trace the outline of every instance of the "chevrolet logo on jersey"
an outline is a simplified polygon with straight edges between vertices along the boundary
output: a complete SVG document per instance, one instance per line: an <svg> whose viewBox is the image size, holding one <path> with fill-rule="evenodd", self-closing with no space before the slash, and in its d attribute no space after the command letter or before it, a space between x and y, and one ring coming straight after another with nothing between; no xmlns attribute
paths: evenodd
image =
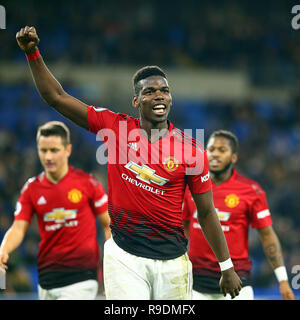
<svg viewBox="0 0 300 320"><path fill-rule="evenodd" d="M77 210L66 210L63 208L57 208L55 209L54 209L50 212L45 214L44 217L44 222L53 221L57 223L63 223L67 220L76 218L77 214Z"/></svg>
<svg viewBox="0 0 300 320"><path fill-rule="evenodd" d="M216 209L218 216L219 220L222 221L228 221L230 217L231 214L228 212L221 211L216 208Z"/></svg>
<svg viewBox="0 0 300 320"><path fill-rule="evenodd" d="M136 174L136 178L137 178L149 184L152 182L161 186L168 182L169 180L160 176L156 174L155 175L155 170L143 164L141 166L131 161L125 165L125 167Z"/></svg>
<svg viewBox="0 0 300 320"><path fill-rule="evenodd" d="M231 215L231 213L222 211L218 210L220 209L215 208L219 219L221 221L228 221ZM197 210L195 210L193 214L193 217L197 219Z"/></svg>

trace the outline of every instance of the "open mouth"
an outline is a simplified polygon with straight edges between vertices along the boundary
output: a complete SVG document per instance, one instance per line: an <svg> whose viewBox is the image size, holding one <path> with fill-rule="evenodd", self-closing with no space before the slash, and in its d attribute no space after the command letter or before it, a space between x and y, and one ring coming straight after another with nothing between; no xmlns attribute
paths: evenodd
<svg viewBox="0 0 300 320"><path fill-rule="evenodd" d="M215 166L219 166L221 163L222 162L216 159L214 159L209 161L209 165L214 167Z"/></svg>
<svg viewBox="0 0 300 320"><path fill-rule="evenodd" d="M158 104L160 105L157 105L152 108L153 112L157 115L162 115L166 113L166 106L162 104Z"/></svg>

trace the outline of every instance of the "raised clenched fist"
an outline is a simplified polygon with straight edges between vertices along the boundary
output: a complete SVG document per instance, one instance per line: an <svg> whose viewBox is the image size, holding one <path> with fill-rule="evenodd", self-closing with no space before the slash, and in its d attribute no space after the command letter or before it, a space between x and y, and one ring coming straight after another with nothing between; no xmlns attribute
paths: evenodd
<svg viewBox="0 0 300 320"><path fill-rule="evenodd" d="M25 53L32 53L36 51L38 43L41 41L38 37L38 36L34 27L30 27L26 26L26 27L21 29L16 35L16 39L19 46Z"/></svg>

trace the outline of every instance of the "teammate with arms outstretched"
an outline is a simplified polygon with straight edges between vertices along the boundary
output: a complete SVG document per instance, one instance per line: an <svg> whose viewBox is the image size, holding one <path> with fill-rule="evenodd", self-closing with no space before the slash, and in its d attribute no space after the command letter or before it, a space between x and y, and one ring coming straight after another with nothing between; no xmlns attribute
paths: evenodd
<svg viewBox="0 0 300 320"><path fill-rule="evenodd" d="M39 127L37 137L38 154L44 170L41 174L28 180L22 190L16 206L13 224L4 236L0 249L0 266L6 269L10 253L16 249L22 242L34 214L36 214L41 239L39 245L37 264L39 281L38 290L40 300L76 300L95 299L98 291L98 272L100 260L99 249L97 239L96 216L102 225L106 240L111 234L109 226L110 220L108 213L107 195L102 185L91 175L81 170L76 169L69 165L68 161L72 148L69 130L63 122L51 121Z"/></svg>

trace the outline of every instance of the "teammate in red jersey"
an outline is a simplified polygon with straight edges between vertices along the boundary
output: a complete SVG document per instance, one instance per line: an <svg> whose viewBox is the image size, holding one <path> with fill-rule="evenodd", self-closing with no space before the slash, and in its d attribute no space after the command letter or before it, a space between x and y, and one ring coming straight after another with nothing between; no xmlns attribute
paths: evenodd
<svg viewBox="0 0 300 320"><path fill-rule="evenodd" d="M81 170L75 169L67 163L71 153L70 134L68 129L64 123L56 121L51 121L38 128L37 138L38 154L45 171L39 175L28 180L22 190L16 206L14 222L4 237L0 249L0 266L7 268L8 255L21 244L34 214L36 213L41 240L39 246L37 263L39 283L38 290L40 299L95 299L98 290L97 273L100 261L95 216L99 219L104 231L106 240L110 237L109 218L106 192L101 184L91 175Z"/></svg>
<svg viewBox="0 0 300 320"><path fill-rule="evenodd" d="M86 129L99 134L108 148L108 192L109 212L111 219L112 238L106 241L104 249L104 282L107 299L190 299L192 290L192 267L187 254L187 244L182 224L181 212L186 183L191 188L198 210L198 218L209 242L222 268L221 290L233 297L239 294L241 282L234 270L223 233L213 205L206 152L195 139L189 138L167 120L172 102L169 86L164 72L156 66L142 68L135 75L133 79L135 93L132 100L133 106L139 110L141 119L135 119L123 114L118 114L104 108L96 108L88 105L67 94L47 68L37 48L39 39L34 28L24 27L15 35L20 48L25 52L38 90L48 104L77 124ZM101 148L97 152L97 161L104 160Z"/></svg>
<svg viewBox="0 0 300 320"><path fill-rule="evenodd" d="M238 158L238 141L235 135L228 131L220 130L214 132L208 140L207 151L213 188L213 200L224 232L235 269L243 282L243 287L237 299L254 299L253 290L249 283L251 264L249 257L248 232L249 226L258 230L265 253L280 283L280 289L283 299L294 299L293 293L289 285L282 255L279 241L272 227L272 221L265 193L258 183L240 174L233 167ZM196 217L197 209L190 193L187 188L184 201L183 214L185 232L189 238L189 255L193 265L193 299L224 299L219 290L220 269L216 259L204 236Z"/></svg>

